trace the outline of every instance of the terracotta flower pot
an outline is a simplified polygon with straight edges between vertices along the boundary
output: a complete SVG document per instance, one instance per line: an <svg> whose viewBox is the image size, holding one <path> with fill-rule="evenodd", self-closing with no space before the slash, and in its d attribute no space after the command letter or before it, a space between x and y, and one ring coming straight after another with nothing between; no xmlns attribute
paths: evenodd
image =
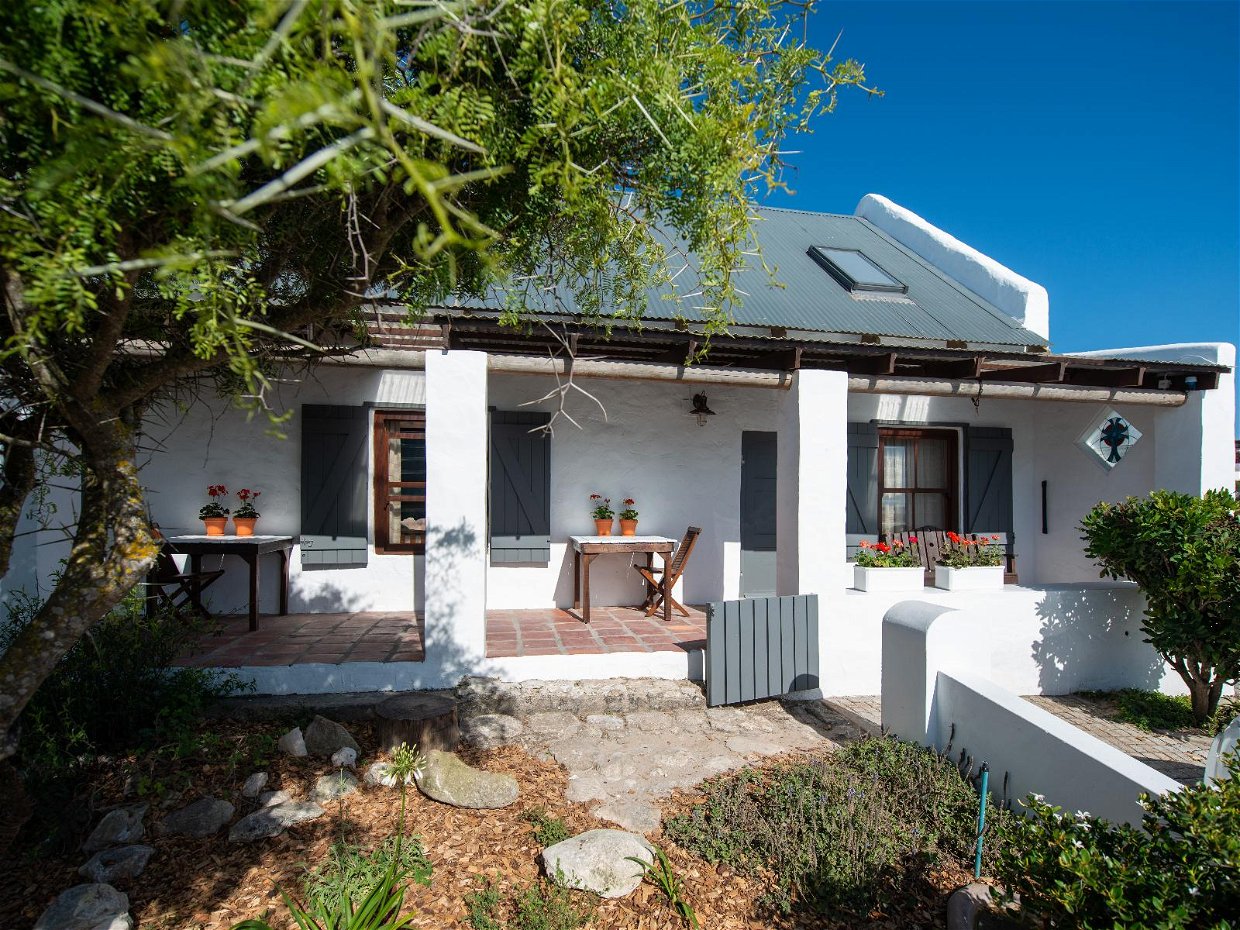
<svg viewBox="0 0 1240 930"><path fill-rule="evenodd" d="M601 536L608 536L612 535L613 522L611 518L605 519L596 519L595 520L596 535Z"/></svg>
<svg viewBox="0 0 1240 930"><path fill-rule="evenodd" d="M638 522L636 519L631 520L621 518L620 523L622 536L635 536Z"/></svg>
<svg viewBox="0 0 1240 930"><path fill-rule="evenodd" d="M205 526L207 536L221 536L225 535L225 529L227 522L227 517L222 516L218 517L209 517L201 518Z"/></svg>
<svg viewBox="0 0 1240 930"><path fill-rule="evenodd" d="M254 535L254 528L258 517L240 517L234 516L233 520L235 527L237 536L250 536Z"/></svg>

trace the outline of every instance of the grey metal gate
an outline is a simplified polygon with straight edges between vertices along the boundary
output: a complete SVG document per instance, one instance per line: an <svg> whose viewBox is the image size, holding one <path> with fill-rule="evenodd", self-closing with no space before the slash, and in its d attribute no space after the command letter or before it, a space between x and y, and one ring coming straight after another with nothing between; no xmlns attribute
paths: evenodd
<svg viewBox="0 0 1240 930"><path fill-rule="evenodd" d="M819 687L818 599L816 595L797 595L710 603L707 610L706 685L708 707L738 703Z"/></svg>

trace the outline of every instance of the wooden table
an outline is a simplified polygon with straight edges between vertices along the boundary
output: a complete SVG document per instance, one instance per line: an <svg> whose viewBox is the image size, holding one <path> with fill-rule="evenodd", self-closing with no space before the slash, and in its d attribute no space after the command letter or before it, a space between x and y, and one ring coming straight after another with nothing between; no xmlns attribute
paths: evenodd
<svg viewBox="0 0 1240 930"><path fill-rule="evenodd" d="M276 552L280 558L281 580L279 598L279 615L288 615L289 560L294 541L292 536L230 536L183 535L166 538L166 544L171 553L188 555L192 572L200 572L203 555L237 555L249 565L249 627L253 632L258 629L259 583L259 556ZM201 606L199 590L193 590L191 595L196 605Z"/></svg>
<svg viewBox="0 0 1240 930"><path fill-rule="evenodd" d="M669 567L677 540L659 536L569 536L574 553L574 608L582 611L583 622L590 623L590 565L597 556L603 554L621 554L646 553L647 567L653 567L653 556L656 552L663 557L664 579L668 576ZM665 596L663 603L663 620L670 621L671 598Z"/></svg>

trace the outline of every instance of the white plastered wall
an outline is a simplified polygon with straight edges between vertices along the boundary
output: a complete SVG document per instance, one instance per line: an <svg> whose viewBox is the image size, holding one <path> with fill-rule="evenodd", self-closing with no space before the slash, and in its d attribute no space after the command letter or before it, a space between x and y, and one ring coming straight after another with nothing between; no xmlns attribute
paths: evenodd
<svg viewBox="0 0 1240 930"><path fill-rule="evenodd" d="M199 400L183 411L166 406L152 412L145 424L147 454L141 472L152 514L166 536L203 531L197 516L209 484L225 484L231 492L242 487L260 489L258 533L296 536L300 533L301 429L298 413L302 404L422 406L426 403L426 381L423 371L322 366L310 374L294 375L278 383L267 400L276 412L293 411L293 418L280 426L287 438L278 438L265 417L248 415L217 398ZM375 554L372 533L367 565L344 568L301 567L299 546L295 546L291 563L289 605L291 612L406 611L422 608L422 556ZM248 576L241 560L226 557L227 574L208 591L208 602L216 612L240 612L246 609ZM278 562L274 556L263 557L261 573L261 610L274 611L278 594Z"/></svg>
<svg viewBox="0 0 1240 930"><path fill-rule="evenodd" d="M573 599L573 560L567 537L593 534L589 495L596 492L612 499L613 506L629 495L637 501L640 534L662 535L679 540L690 524L703 528L677 598L692 605L740 596L740 526L741 434L746 430L777 431L782 390L589 378L578 383L600 402L570 390L564 407L581 428L560 417L555 421L551 447L551 553L549 563L487 566L487 607L494 609L569 607ZM644 599L644 583L632 566L635 558L610 556L596 559L591 568L592 603L602 605L635 605ZM556 410L558 400L524 406L556 388L554 378L492 373L488 401L496 410ZM701 427L690 413L692 395L705 391L714 414Z"/></svg>

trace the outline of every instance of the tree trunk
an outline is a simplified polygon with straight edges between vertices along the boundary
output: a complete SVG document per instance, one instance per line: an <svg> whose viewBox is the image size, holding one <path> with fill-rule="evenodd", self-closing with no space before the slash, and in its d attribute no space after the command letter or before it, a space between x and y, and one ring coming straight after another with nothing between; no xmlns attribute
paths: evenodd
<svg viewBox="0 0 1240 930"><path fill-rule="evenodd" d="M48 600L0 658L0 762L16 752L16 722L31 698L59 661L86 632L118 604L129 590L142 579L159 550L150 533L138 479L131 432L128 427L115 420L105 428L111 434L110 451L83 450L87 465L82 478L82 506L69 559Z"/></svg>
<svg viewBox="0 0 1240 930"><path fill-rule="evenodd" d="M26 501L34 486L36 474L34 448L30 443L34 437L34 431L22 428L26 425L20 422L5 424L6 430L16 441L4 443L3 483L0 487L0 579L8 574L16 530Z"/></svg>
<svg viewBox="0 0 1240 930"><path fill-rule="evenodd" d="M1226 681L1214 673L1214 669L1204 663L1175 662L1173 665L1189 688L1194 725L1201 726L1216 712Z"/></svg>

